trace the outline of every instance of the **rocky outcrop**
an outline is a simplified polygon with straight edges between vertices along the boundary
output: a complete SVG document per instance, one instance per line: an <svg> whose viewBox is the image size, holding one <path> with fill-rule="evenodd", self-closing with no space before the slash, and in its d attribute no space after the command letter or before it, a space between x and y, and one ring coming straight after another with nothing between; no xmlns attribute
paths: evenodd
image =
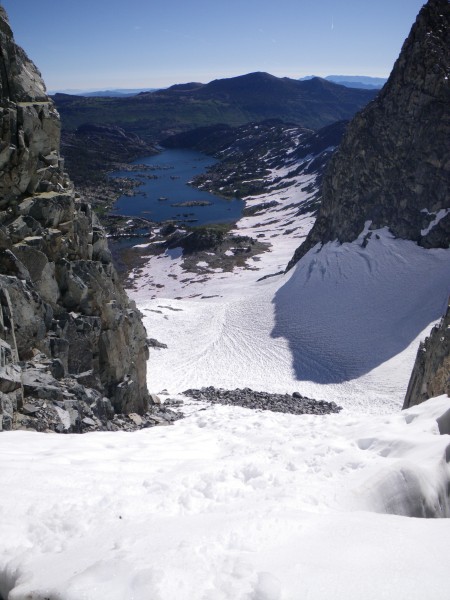
<svg viewBox="0 0 450 600"><path fill-rule="evenodd" d="M387 226L396 237L413 240L425 247L448 247L450 242L450 208L448 192L450 177L450 123L449 112L450 100L449 77L450 49L450 5L447 0L429 0L420 12L404 45L388 81L378 96L353 119L339 148L330 163L322 186L322 203L316 223L304 243L300 246L289 264L289 269L316 244L336 240L347 242L355 240L363 230L366 222L370 220L372 230Z"/></svg>
<svg viewBox="0 0 450 600"><path fill-rule="evenodd" d="M450 395L450 305L447 310L446 314L438 325L434 327L431 333L419 347L413 370L408 387L403 407L405 409L420 403L430 398L444 394Z"/></svg>
<svg viewBox="0 0 450 600"><path fill-rule="evenodd" d="M4 9L0 7L0 352L0 430L22 426L25 404L30 417L34 400L72 403L72 414L81 400L104 420L117 413L144 413L148 407L149 397L146 385L146 361L148 354L145 331L138 311L122 289L112 264L104 232L90 206L75 191L59 154L60 124L58 112L47 95L40 74L21 48L15 44ZM82 420L79 411L73 421Z"/></svg>
<svg viewBox="0 0 450 600"><path fill-rule="evenodd" d="M279 412L300 415L306 414L323 415L341 412L342 408L335 403L311 399L296 392L292 394L273 394L265 392L255 391L248 388L231 390L219 389L210 386L199 389L193 389L185 390L182 394L198 401L202 401L214 404L219 404L236 406L240 406L255 410L270 410L274 412Z"/></svg>

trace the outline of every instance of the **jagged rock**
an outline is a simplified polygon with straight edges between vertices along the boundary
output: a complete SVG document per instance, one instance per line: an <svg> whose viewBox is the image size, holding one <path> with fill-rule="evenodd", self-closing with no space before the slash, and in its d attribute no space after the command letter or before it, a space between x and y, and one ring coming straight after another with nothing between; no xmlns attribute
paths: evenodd
<svg viewBox="0 0 450 600"><path fill-rule="evenodd" d="M32 347L39 347L45 338L46 332L51 327L53 312L50 306L44 302L30 282L24 281L14 277L0 275L0 301L4 319L8 319L10 335L14 335L19 360L25 360L29 357Z"/></svg>
<svg viewBox="0 0 450 600"><path fill-rule="evenodd" d="M5 394L0 391L0 431L10 431L13 427L14 415L17 414L17 410L22 406L21 399L21 395L16 391L15 393L11 393Z"/></svg>
<svg viewBox="0 0 450 600"><path fill-rule="evenodd" d="M63 378L66 374L66 370L63 363L60 359L56 358L51 361L51 373L54 378L58 380Z"/></svg>
<svg viewBox="0 0 450 600"><path fill-rule="evenodd" d="M22 375L23 379L23 384L25 396L31 396L39 398L57 401L63 399L63 392L61 387L57 381L52 377L50 373L43 372L37 369L30 368L23 371Z"/></svg>
<svg viewBox="0 0 450 600"><path fill-rule="evenodd" d="M138 426L142 425L143 421L141 417L137 414L135 413L131 413L127 416L133 421L134 424Z"/></svg>
<svg viewBox="0 0 450 600"><path fill-rule="evenodd" d="M14 253L7 249L2 249L0 252L0 272L7 273L20 279L30 281L31 279L30 273L19 259Z"/></svg>
<svg viewBox="0 0 450 600"><path fill-rule="evenodd" d="M405 398L403 408L405 409L420 403L432 397L444 394L450 395L450 305L447 310L446 314L438 325L434 327L429 337L426 338L424 342L420 344Z"/></svg>
<svg viewBox="0 0 450 600"><path fill-rule="evenodd" d="M21 369L16 365L8 365L0 368L0 391L4 393L12 392L22 387L21 373Z"/></svg>
<svg viewBox="0 0 450 600"><path fill-rule="evenodd" d="M147 341L148 347L151 348L166 349L168 348L167 344L160 342L157 339L153 338L148 338Z"/></svg>
<svg viewBox="0 0 450 600"><path fill-rule="evenodd" d="M145 414L148 408L149 397L146 385L147 336L135 305L127 297L113 268L105 234L89 204L75 193L59 153L60 133L59 115L47 94L40 74L21 48L15 44L4 9L0 7L0 364L1 421L3 429L22 427L46 431L79 431L106 426L101 424L114 420L114 412ZM22 410L24 397L33 409Z"/></svg>
<svg viewBox="0 0 450 600"><path fill-rule="evenodd" d="M43 301L48 303L54 307L57 303L60 294L58 285L55 276L55 264L49 261L46 255L32 246L28 245L25 239L22 243L17 244L13 247L12 252L21 262L25 266L36 289Z"/></svg>
<svg viewBox="0 0 450 600"><path fill-rule="evenodd" d="M21 195L27 192L34 193L43 180L47 187L61 185L63 188L66 178L53 182L53 173L46 173L42 169L47 166L42 157L50 155L58 154L60 130L58 113L46 95L45 86L38 71L22 49L15 44L5 11L0 8L0 35L1 57L0 80L0 129L1 133L0 154L0 170L2 174L0 181L0 206L7 206Z"/></svg>
<svg viewBox="0 0 450 600"><path fill-rule="evenodd" d="M387 83L377 97L352 120L341 144L331 161L323 182L321 207L315 225L288 265L288 270L307 252L318 243L323 244L336 239L342 242L354 241L363 230L366 222L370 220L372 229L387 226L395 236L416 241L425 247L448 247L450 242L450 211L448 191L450 178L450 136L448 68L450 60L450 5L447 0L429 0L420 12L404 45Z"/></svg>

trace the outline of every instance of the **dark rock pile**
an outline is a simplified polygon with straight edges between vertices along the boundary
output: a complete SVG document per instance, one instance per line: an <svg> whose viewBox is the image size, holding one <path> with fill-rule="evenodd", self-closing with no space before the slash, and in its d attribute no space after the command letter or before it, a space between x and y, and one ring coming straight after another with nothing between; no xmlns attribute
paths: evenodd
<svg viewBox="0 0 450 600"><path fill-rule="evenodd" d="M189 389L183 392L184 395L200 401L205 401L214 404L219 404L239 406L252 409L267 410L298 415L306 414L323 415L333 413L338 413L342 408L333 402L319 401L305 397L295 391L292 395L286 394L273 394L265 392L259 392L247 388L231 390L219 389L210 386L199 389Z"/></svg>

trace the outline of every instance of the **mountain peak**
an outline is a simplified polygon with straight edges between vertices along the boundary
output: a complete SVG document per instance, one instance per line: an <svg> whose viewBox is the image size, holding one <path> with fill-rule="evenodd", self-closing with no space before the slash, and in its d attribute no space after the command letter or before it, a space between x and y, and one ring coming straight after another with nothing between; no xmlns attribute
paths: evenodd
<svg viewBox="0 0 450 600"><path fill-rule="evenodd" d="M448 77L448 66L450 62L450 4L445 0L430 0L421 10L394 66L388 81L378 96L352 120L342 143L329 165L322 188L322 203L316 223L302 246L298 249L290 263L289 268L315 245L337 239L341 242L354 241L363 230L366 222L371 221L371 230L387 226L395 236L416 241L425 247L448 247L450 239L450 215L448 198L450 121L449 117L450 93Z"/></svg>
<svg viewBox="0 0 450 600"><path fill-rule="evenodd" d="M37 68L27 56L23 49L15 44L7 15L5 9L0 6L0 46L2 50L0 57L0 101L9 100L18 102L49 101L46 92L45 85Z"/></svg>

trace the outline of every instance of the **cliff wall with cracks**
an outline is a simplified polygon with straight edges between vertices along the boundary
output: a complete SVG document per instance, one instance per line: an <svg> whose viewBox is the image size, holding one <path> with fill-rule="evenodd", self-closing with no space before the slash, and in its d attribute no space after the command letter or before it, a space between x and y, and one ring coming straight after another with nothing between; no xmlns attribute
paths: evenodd
<svg viewBox="0 0 450 600"><path fill-rule="evenodd" d="M40 74L23 50L15 44L5 11L0 6L0 428L32 427L60 431L80 431L113 418L115 413L144 413L148 408L149 398L146 383L147 340L140 314L122 289L112 264L104 232L90 206L76 192L64 168L64 162L59 153L60 131L59 115L46 91ZM39 411L48 412L46 420L35 419Z"/></svg>
<svg viewBox="0 0 450 600"><path fill-rule="evenodd" d="M403 407L405 409L418 404L430 398L444 394L450 395L450 304L446 313L438 325L434 327L431 333L419 347L416 359L409 383Z"/></svg>

